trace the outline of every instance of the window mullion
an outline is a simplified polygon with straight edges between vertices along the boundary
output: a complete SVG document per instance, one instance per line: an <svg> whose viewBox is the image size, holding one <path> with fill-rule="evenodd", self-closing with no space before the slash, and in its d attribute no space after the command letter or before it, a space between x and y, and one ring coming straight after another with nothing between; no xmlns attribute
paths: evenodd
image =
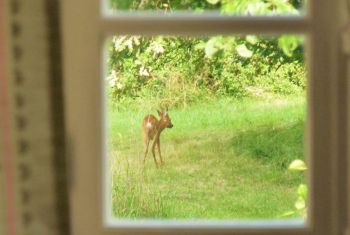
<svg viewBox="0 0 350 235"><path fill-rule="evenodd" d="M310 4L310 16L312 20L310 31L310 39L308 47L309 70L309 78L308 85L309 89L308 100L308 129L309 131L307 141L309 147L308 151L310 170L310 210L309 216L312 221L310 221L315 234L338 234L338 210L337 205L338 195L337 169L338 145L337 147L338 135L337 104L339 95L336 90L338 79L338 65L339 57L338 53L339 21L339 12L340 0L331 1L325 0L319 0L314 4Z"/></svg>
<svg viewBox="0 0 350 235"><path fill-rule="evenodd" d="M280 33L306 33L309 29L309 22L308 18L302 17L225 17L206 15L196 17L189 15L176 15L172 17L168 16L159 16L155 15L143 18L139 15L127 14L122 14L124 15L112 17L112 16L102 18L100 22L103 35L122 34L152 35L157 34L196 35L220 34L247 33L275 34Z"/></svg>

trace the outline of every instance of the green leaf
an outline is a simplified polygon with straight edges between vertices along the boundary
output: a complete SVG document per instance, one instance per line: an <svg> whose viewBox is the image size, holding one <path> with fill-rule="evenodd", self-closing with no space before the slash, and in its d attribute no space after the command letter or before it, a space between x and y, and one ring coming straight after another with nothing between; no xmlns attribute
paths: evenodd
<svg viewBox="0 0 350 235"><path fill-rule="evenodd" d="M302 197L298 197L297 201L295 203L295 208L298 210L304 210L306 208L306 204L304 199Z"/></svg>
<svg viewBox="0 0 350 235"><path fill-rule="evenodd" d="M290 3L284 0L274 0L272 3L274 10L275 8L276 13L283 14L287 14L285 13L292 14L298 14L298 10L294 8L294 6Z"/></svg>
<svg viewBox="0 0 350 235"><path fill-rule="evenodd" d="M213 5L214 5L220 2L220 0L207 0L207 2Z"/></svg>
<svg viewBox="0 0 350 235"><path fill-rule="evenodd" d="M241 13L240 9L236 6L235 1L225 0L226 1L222 1L222 4L220 9L221 13L226 14L228 14Z"/></svg>
<svg viewBox="0 0 350 235"><path fill-rule="evenodd" d="M252 56L253 52L248 49L245 45L246 44L241 44L237 46L236 49L237 53L242 57L246 58L250 58Z"/></svg>
<svg viewBox="0 0 350 235"><path fill-rule="evenodd" d="M308 191L308 187L304 184L300 184L297 190L297 194L305 200L307 199Z"/></svg>
<svg viewBox="0 0 350 235"><path fill-rule="evenodd" d="M268 15L270 12L269 8L269 4L265 3L262 1L250 1L247 7L246 13L253 15Z"/></svg>
<svg viewBox="0 0 350 235"><path fill-rule="evenodd" d="M292 56L294 51L298 46L298 38L297 36L285 35L283 36L281 36L278 40L278 46L281 48L285 55L286 55L289 57L291 57Z"/></svg>
<svg viewBox="0 0 350 235"><path fill-rule="evenodd" d="M303 171L307 169L305 162L299 159L294 160L290 165L289 164L288 170L293 171Z"/></svg>
<svg viewBox="0 0 350 235"><path fill-rule="evenodd" d="M247 35L246 37L246 41L253 45L255 45L258 41L258 40L257 36L251 35Z"/></svg>
<svg viewBox="0 0 350 235"><path fill-rule="evenodd" d="M218 49L219 48L215 47L215 43L212 41L210 40L206 43L205 48L205 53L207 57L211 58L218 50Z"/></svg>
<svg viewBox="0 0 350 235"><path fill-rule="evenodd" d="M205 48L205 52L206 56L210 58L216 54L219 50L223 49L224 45L222 41L224 39L220 36L216 36L218 37L213 37L206 43Z"/></svg>

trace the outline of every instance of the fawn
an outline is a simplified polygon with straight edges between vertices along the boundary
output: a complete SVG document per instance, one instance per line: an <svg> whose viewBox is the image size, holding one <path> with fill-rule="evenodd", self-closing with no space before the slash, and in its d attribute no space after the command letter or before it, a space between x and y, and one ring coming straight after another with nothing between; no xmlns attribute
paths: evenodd
<svg viewBox="0 0 350 235"><path fill-rule="evenodd" d="M160 145L160 135L162 131L166 128L171 128L174 126L173 125L170 118L168 114L168 110L166 109L167 110L162 112L158 110L157 110L160 120L158 121L156 117L153 115L146 115L143 120L142 127L143 137L145 145L145 149L144 162L145 162L148 152L149 144L151 140L153 140L152 149L152 154L156 165L158 168L158 164L155 155L155 148L157 145L161 164L164 164L161 154Z"/></svg>

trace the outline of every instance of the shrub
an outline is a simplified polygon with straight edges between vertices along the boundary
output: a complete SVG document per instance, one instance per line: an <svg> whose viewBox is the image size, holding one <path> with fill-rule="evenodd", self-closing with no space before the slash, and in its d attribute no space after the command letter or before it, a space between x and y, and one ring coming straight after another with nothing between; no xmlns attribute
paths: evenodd
<svg viewBox="0 0 350 235"><path fill-rule="evenodd" d="M108 79L111 91L110 93L114 100L119 101L124 97L135 98L144 96L161 98L165 103L171 100L172 105L186 104L206 95L227 96L238 98L249 96L260 96L266 94L289 95L303 92L305 88L305 80L306 74L302 58L302 50L301 45L294 49L294 56L287 55L280 46L277 39L265 39L252 36L243 37L217 36L202 38L174 37L165 37L161 36L155 37L125 36L121 37L115 37L109 42Z"/></svg>

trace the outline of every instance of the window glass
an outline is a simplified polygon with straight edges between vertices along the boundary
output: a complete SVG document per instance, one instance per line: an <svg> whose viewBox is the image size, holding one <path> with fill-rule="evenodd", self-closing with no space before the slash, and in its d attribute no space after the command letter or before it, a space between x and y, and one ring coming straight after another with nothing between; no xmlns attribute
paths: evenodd
<svg viewBox="0 0 350 235"><path fill-rule="evenodd" d="M304 138L306 114L306 79L307 75L304 57L304 37L297 35L283 35L276 37L264 37L256 35L234 36L221 35L198 37L159 36L151 37L135 36L113 36L107 40L106 47L107 52L105 84L107 131L107 199L110 212L116 218L133 219L245 219L306 218L308 192L306 182L307 167L305 163Z"/></svg>

